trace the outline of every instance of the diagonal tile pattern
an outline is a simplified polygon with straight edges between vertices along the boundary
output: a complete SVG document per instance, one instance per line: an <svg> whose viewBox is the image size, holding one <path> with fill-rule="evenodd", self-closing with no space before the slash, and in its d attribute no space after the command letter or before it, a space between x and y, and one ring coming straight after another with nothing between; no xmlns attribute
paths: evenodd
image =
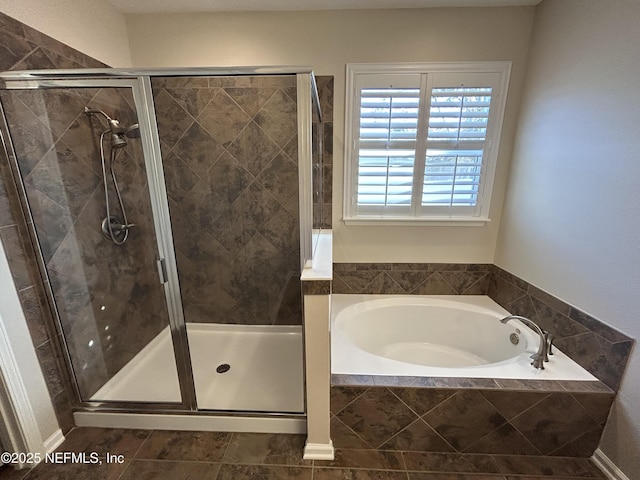
<svg viewBox="0 0 640 480"><path fill-rule="evenodd" d="M296 104L286 91L295 87L295 76L281 77L156 78L152 81L163 159L181 286L188 300L185 305L186 321L255 324L301 324L301 296L299 282L298 180L297 159L288 147L297 133ZM218 248L218 254L204 257L201 238L210 238L210 254Z"/></svg>
<svg viewBox="0 0 640 480"><path fill-rule="evenodd" d="M255 177L259 176L261 171L271 162L273 158L279 151L278 147L263 130L253 121L249 121L238 135L229 144L227 150L235 158Z"/></svg>
<svg viewBox="0 0 640 480"><path fill-rule="evenodd" d="M489 389L479 388L393 387L334 385L331 389L332 438L337 448L378 448L382 450L482 454L538 455L588 457L592 455L613 399L613 392L569 392L559 386L559 391L535 392L497 388Z"/></svg>
<svg viewBox="0 0 640 480"><path fill-rule="evenodd" d="M254 117L263 107L268 100L276 93L277 89L276 87L226 87L225 91L249 116Z"/></svg>
<svg viewBox="0 0 640 480"><path fill-rule="evenodd" d="M423 419L417 419L407 427L384 443L380 448L392 450L410 450L425 451L448 452L455 452L454 448L428 424Z"/></svg>
<svg viewBox="0 0 640 480"><path fill-rule="evenodd" d="M231 99L227 93L223 91L219 91L203 110L198 117L198 121L209 134L217 141L221 144L226 147L235 140L245 127L251 122L251 118L244 112L240 106ZM161 137L164 136L164 131L160 130ZM163 112L159 115L163 116Z"/></svg>
<svg viewBox="0 0 640 480"><path fill-rule="evenodd" d="M296 134L297 129L293 128L291 119L296 119L296 102L283 89L279 89L270 97L261 109L254 117L255 121L280 148L284 148ZM295 89L293 89L294 97L295 99Z"/></svg>
<svg viewBox="0 0 640 480"><path fill-rule="evenodd" d="M512 419L511 423L533 442L539 451L544 454L548 454L594 427L597 423L580 404L577 400L570 395L554 393L549 396L526 411ZM541 426L546 427L541 432Z"/></svg>
<svg viewBox="0 0 640 480"><path fill-rule="evenodd" d="M193 117L165 90L163 90L154 95L154 99L158 129L161 136L161 141L165 143L171 147L174 146L194 121Z"/></svg>
<svg viewBox="0 0 640 480"><path fill-rule="evenodd" d="M376 448L380 447L389 438L409 425L415 419L415 414L405 405L401 402L387 389L369 389L337 414L338 419L353 430L370 445Z"/></svg>
<svg viewBox="0 0 640 480"><path fill-rule="evenodd" d="M58 369L53 355L56 350L49 336L43 334L41 327L46 324L46 331L53 324L48 307L33 258L35 254L28 238L16 191L6 158L0 158L0 238L9 257L12 275L24 302L31 302L34 296L26 294L28 289L38 297L42 308L32 308L25 303L25 312L31 325L40 325L34 329L39 358L47 372L53 402L60 424L65 432L73 426L69 396L60 386L66 382L66 373ZM55 132L48 124L48 116L41 118L34 114L20 98L16 90L10 95L2 95L2 102L8 116L21 119L12 128L14 146L21 152L20 167L23 176L27 176L46 154L52 155L51 146L57 141L70 146L76 157L88 164L88 158L95 160L96 144L84 141L92 135L92 127L82 115L67 125L62 120L67 113L65 102L59 102L62 112L52 112L56 122ZM0 62L2 70L101 68L106 65L0 12ZM175 100L190 115L172 119L176 123L185 125L197 117L219 87L226 86L228 95L252 117L261 109L264 104L281 86L278 81L263 77L243 80L242 85L235 85L236 79L171 79L170 85L160 85L160 89L166 86ZM182 160L198 175L204 174L210 165L200 166L207 156L219 157L225 150L220 144L202 138L202 127L193 121L194 127L177 140L179 145L171 145L184 153ZM54 232L54 241L42 245L48 260L52 259L81 210L79 198L85 195L80 191L66 199L76 205L71 216L60 209L57 217L61 220L46 227ZM98 95L96 89L83 89L71 103L83 106L93 97L94 105L110 111L120 101L107 95ZM295 323L299 321L300 307L290 300L287 308L282 307L282 322ZM280 220L285 221L285 231L290 232L291 218L281 214L268 223L269 234L264 237L274 241ZM333 88L332 77L327 77L321 95L326 103L325 109L332 104ZM292 160L297 158L297 139L295 135L283 150ZM131 183L130 195L144 199L146 185ZM69 302L68 307L92 316L90 303L80 301L75 307ZM225 293L221 290L202 290L197 297L216 296L220 301ZM288 281L283 297L296 299L295 282ZM111 310L123 299L112 298L99 300ZM35 191L50 208L55 209L58 203ZM295 99L295 87L288 86L283 89L291 99ZM330 194L325 199L325 213L331 211ZM118 357L110 348L104 356L110 359ZM76 289L72 302L86 293ZM145 337L129 330L126 334L141 339ZM99 167L94 163L88 166L98 175ZM129 124L136 120L133 116L123 115ZM101 378L97 368L91 378ZM105 342L107 336L103 330L100 339ZM331 149L331 142L325 142L325 148ZM132 106L130 99L124 98L127 105ZM228 300L218 302L228 306ZM200 315L205 317L212 309ZM69 272L72 276L81 272ZM208 90L197 89L204 86Z"/></svg>
<svg viewBox="0 0 640 480"><path fill-rule="evenodd" d="M183 160L197 175L202 176L206 173L224 152L224 148L208 134L198 122L194 122L186 131L174 147L176 151L180 152L180 155Z"/></svg>
<svg viewBox="0 0 640 480"><path fill-rule="evenodd" d="M426 414L423 419L451 445L458 451L463 451L478 440L503 425L506 421L499 413L479 392L471 390L461 390Z"/></svg>
<svg viewBox="0 0 640 480"><path fill-rule="evenodd" d="M68 452L95 451L102 461L102 465L86 465L68 462L59 464L43 463L33 469L20 471L0 470L0 480L15 480L56 479L73 480L135 480L139 479L160 480L243 480L247 479L318 480L501 480L532 479L559 480L564 479L601 480L606 477L587 459L554 457L420 452L408 449L403 451L354 448L337 450L334 461L306 461L301 459L305 437L300 435L272 434L152 431L77 428L73 430L58 450ZM106 463L106 451L113 455L123 455L123 463Z"/></svg>
<svg viewBox="0 0 640 480"><path fill-rule="evenodd" d="M512 313L530 317L556 336L555 344L575 361L615 391L619 387L633 344L634 340L604 323L554 297L494 265L488 293L495 301Z"/></svg>
<svg viewBox="0 0 640 480"><path fill-rule="evenodd" d="M460 294L487 294L491 272L491 265L477 264L406 264L402 263L386 264L366 264L340 263L334 265L334 293L383 294L455 295Z"/></svg>
<svg viewBox="0 0 640 480"><path fill-rule="evenodd" d="M18 140L14 145L34 223L74 368L84 398L88 399L168 323L163 294L155 273L155 243L142 151L134 145L119 152L112 166L118 177L123 199L128 208L129 220L137 225L125 247L117 247L100 234L100 223L106 214L99 156L99 137L105 126L82 112L84 107L104 109L125 123L135 122L132 93L127 88L22 90L17 96L5 96L9 129ZM20 139L24 124L33 127L28 137ZM113 214L120 215L119 207L113 205ZM181 177L174 181L188 181Z"/></svg>

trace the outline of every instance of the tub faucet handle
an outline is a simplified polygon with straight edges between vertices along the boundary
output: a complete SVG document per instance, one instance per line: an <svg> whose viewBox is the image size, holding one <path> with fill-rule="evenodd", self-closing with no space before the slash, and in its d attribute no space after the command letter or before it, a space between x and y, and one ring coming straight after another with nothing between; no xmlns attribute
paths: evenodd
<svg viewBox="0 0 640 480"><path fill-rule="evenodd" d="M529 357L532 359L531 365L535 367L533 368L540 369L545 369L544 365L545 359L544 360L544 355L538 352L533 354Z"/></svg>
<svg viewBox="0 0 640 480"><path fill-rule="evenodd" d="M548 356L554 355L553 350L553 340L555 339L555 335L554 334L547 331L545 331L544 334L546 349L547 360L545 361L548 361Z"/></svg>

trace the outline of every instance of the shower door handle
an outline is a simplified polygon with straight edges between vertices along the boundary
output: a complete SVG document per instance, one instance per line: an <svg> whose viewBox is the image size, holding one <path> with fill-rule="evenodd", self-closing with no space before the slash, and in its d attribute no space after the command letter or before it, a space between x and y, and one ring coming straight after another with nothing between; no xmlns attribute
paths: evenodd
<svg viewBox="0 0 640 480"><path fill-rule="evenodd" d="M168 281L167 271L166 267L166 263L164 258L162 258L157 261L158 270L161 284L166 284Z"/></svg>

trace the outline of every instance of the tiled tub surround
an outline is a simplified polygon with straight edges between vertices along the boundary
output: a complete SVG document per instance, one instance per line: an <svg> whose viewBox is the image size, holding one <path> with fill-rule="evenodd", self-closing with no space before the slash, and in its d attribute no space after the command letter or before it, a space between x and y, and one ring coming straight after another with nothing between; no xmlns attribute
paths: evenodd
<svg viewBox="0 0 640 480"><path fill-rule="evenodd" d="M43 371L60 426L66 434L73 426L66 375L62 369L56 342L50 339L55 335L42 289L39 273L35 267L34 254L29 239L18 197L4 149L0 149L0 238L8 258L12 275L19 294L34 346ZM105 65L0 12L0 37L2 38L0 52L0 70L46 69L53 68L99 68Z"/></svg>
<svg viewBox="0 0 640 480"><path fill-rule="evenodd" d="M160 77L152 79L154 97L181 289L186 322L266 325L277 324L300 325L302 316L300 282L296 76L200 77Z"/></svg>
<svg viewBox="0 0 640 480"><path fill-rule="evenodd" d="M597 447L615 394L599 382L541 382L537 385L515 381L491 380L484 382L469 382L466 388L450 388L447 379L400 377L354 377L333 375L331 393L331 425L332 439L337 449L372 449L425 452L590 457Z"/></svg>
<svg viewBox="0 0 640 480"><path fill-rule="evenodd" d="M332 375L331 424L332 439L337 448L400 450L415 450L420 452L535 455L589 457L597 447L633 342L630 338L493 265L459 264L334 264L333 293L454 295L459 294L487 295L511 313L527 316L556 335L556 342L560 349L601 381L594 382L488 379ZM578 347L582 338L592 340L588 350Z"/></svg>
<svg viewBox="0 0 640 480"><path fill-rule="evenodd" d="M163 293L157 278L154 230L142 151L139 141L130 141L128 146L120 151L112 169L116 172L129 222L136 224L125 244L118 247L100 233L100 223L106 214L99 149L99 137L105 126L83 112L84 106L104 110L127 126L136 121L131 92L124 88L67 88L40 90L15 90L3 92L1 96L22 180L54 300L82 397L87 400L112 376L128 362L169 323ZM112 191L112 214L122 217Z"/></svg>
<svg viewBox="0 0 640 480"><path fill-rule="evenodd" d="M489 264L474 264L334 263L333 293L449 295L465 294L487 295L512 314L522 315L532 319L542 327L555 335L555 342L561 350L589 372L615 391L619 386L634 340L609 326L499 268Z"/></svg>
<svg viewBox="0 0 640 480"><path fill-rule="evenodd" d="M487 295L494 269L492 265L486 264L453 264L391 263L334 263L334 274L333 293L346 294L408 294L431 295Z"/></svg>
<svg viewBox="0 0 640 480"><path fill-rule="evenodd" d="M635 340L591 316L573 307L494 265L494 272L488 293L491 298L513 314L526 316L537 322L541 327L555 334L555 344L576 362L616 392L619 387Z"/></svg>

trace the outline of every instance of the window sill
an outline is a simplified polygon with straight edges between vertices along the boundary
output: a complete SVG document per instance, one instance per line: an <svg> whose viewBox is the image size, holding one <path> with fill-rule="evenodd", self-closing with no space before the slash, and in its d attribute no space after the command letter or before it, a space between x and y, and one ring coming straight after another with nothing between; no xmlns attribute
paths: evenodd
<svg viewBox="0 0 640 480"><path fill-rule="evenodd" d="M450 227L454 226L477 227L483 226L491 221L488 217L457 217L453 218L433 217L416 218L398 217L379 217L369 216L367 217L344 217L343 220L346 225L379 226L445 226Z"/></svg>

